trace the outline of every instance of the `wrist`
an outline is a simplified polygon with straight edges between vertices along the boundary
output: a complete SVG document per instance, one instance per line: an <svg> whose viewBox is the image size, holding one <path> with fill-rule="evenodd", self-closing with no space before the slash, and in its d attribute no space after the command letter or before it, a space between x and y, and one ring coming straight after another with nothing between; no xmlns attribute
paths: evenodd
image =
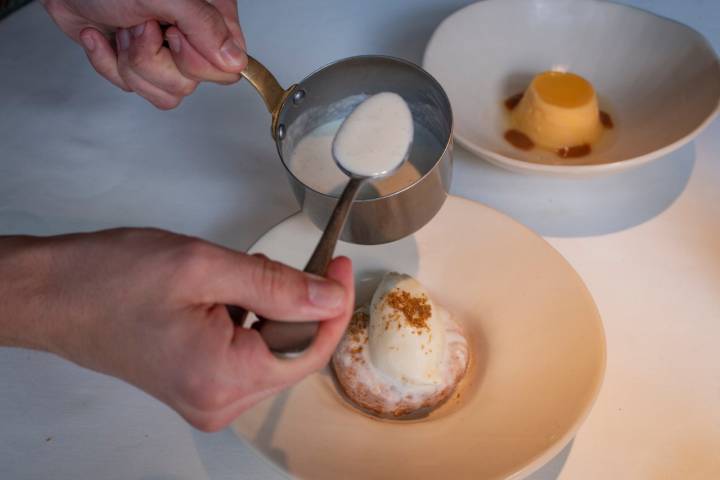
<svg viewBox="0 0 720 480"><path fill-rule="evenodd" d="M41 238L26 236L0 236L0 346L22 347L48 351L53 351L53 321L54 313L51 307L47 305L47 287L49 279L50 255Z"/></svg>

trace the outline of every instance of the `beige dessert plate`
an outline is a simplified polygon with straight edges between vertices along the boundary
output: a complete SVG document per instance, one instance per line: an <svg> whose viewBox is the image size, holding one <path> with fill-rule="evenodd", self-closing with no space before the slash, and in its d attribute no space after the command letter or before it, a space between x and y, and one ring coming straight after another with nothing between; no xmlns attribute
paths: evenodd
<svg viewBox="0 0 720 480"><path fill-rule="evenodd" d="M383 246L363 246L341 243L337 251L354 259L359 300L365 302L385 271L393 270L413 275L426 286L435 300L457 317L468 333L472 351L471 370L454 397L425 419L409 421L380 421L358 412L341 397L329 368L311 376L289 390L265 401L241 416L232 424L235 431L271 462L293 476L310 479L451 478L495 479L520 478L542 466L569 442L589 412L601 386L605 365L605 342L602 324L592 297L574 269L540 237L504 215L474 202L450 196L437 216L414 236ZM321 234L302 213L281 222L261 238L252 249L300 268L305 262Z"/></svg>

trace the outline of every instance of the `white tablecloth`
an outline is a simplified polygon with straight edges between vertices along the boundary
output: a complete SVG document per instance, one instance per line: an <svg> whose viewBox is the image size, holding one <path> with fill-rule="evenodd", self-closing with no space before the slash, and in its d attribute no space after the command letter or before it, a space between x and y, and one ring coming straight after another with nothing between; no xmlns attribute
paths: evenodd
<svg viewBox="0 0 720 480"><path fill-rule="evenodd" d="M609 348L606 380L594 409L572 444L532 479L720 479L720 236L720 122L716 121L691 145L645 168L611 177L582 181L520 176L494 168L458 148L453 193L486 203L540 232L570 261L587 283L603 316ZM259 235L297 209L269 135L269 119L257 94L245 83L230 87L204 85L175 112L158 112L137 97L115 90L91 70L81 49L63 37L36 3L0 22L0 233L50 234L127 225L150 225L196 235L237 248L247 248ZM0 479L249 479L282 477L228 431L210 435L193 432L173 411L132 387L42 353L7 348L0 351ZM335 59L359 53L385 53L418 61L433 29L445 16L468 2L460 0L370 0L362 2L320 0L255 2L240 0L240 13L251 51L286 84ZM720 1L633 0L627 2L685 22L702 32L720 51Z"/></svg>

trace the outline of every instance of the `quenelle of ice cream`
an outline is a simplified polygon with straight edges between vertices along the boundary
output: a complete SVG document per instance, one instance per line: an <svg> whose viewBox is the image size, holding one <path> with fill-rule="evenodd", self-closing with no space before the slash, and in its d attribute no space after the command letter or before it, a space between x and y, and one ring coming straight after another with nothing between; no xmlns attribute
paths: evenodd
<svg viewBox="0 0 720 480"><path fill-rule="evenodd" d="M374 294L370 307L370 319L368 328L369 340L368 344L370 359L376 368L398 381L414 384L441 384L441 368L446 346L445 337L445 328L441 314L422 285L409 275L387 274Z"/></svg>
<svg viewBox="0 0 720 480"><path fill-rule="evenodd" d="M434 303L425 288L416 280L408 275L388 273L377 288L370 304L356 311L351 323L333 358L333 366L340 384L348 397L363 408L380 416L398 417L433 408L448 398L466 372L469 360L468 343L461 329L446 311Z"/></svg>
<svg viewBox="0 0 720 480"><path fill-rule="evenodd" d="M535 76L511 115L511 123L513 128L528 136L536 145L548 149L554 150L594 143L599 137L603 129L600 119L597 96L591 84L579 75L564 72L548 71Z"/></svg>

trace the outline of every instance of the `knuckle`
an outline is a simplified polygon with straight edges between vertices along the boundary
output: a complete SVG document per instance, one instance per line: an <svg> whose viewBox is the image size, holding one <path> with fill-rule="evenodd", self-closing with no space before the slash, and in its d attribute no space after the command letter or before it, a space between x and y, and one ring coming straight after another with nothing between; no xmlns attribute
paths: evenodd
<svg viewBox="0 0 720 480"><path fill-rule="evenodd" d="M126 65L122 65L118 64L118 73L120 77L128 88L130 92L140 92L141 86L137 79L134 75L130 74L128 67Z"/></svg>
<svg viewBox="0 0 720 480"><path fill-rule="evenodd" d="M281 292L287 288L288 284L283 266L279 263L266 258L261 258L261 266L256 271L256 276L254 282L261 295L268 298L276 298L280 296Z"/></svg>
<svg viewBox="0 0 720 480"><path fill-rule="evenodd" d="M128 244L133 244L138 243L143 241L152 235L152 230L143 228L118 227L118 228L108 231L111 233L118 236L122 241Z"/></svg>
<svg viewBox="0 0 720 480"><path fill-rule="evenodd" d="M129 67L133 69L138 70L142 69L146 67L148 63L149 57L146 52L135 43L133 43L128 51L128 63Z"/></svg>
<svg viewBox="0 0 720 480"><path fill-rule="evenodd" d="M182 84L179 89L179 94L184 97L184 96L188 96L192 94L196 89L198 85L198 83L194 81L190 80L185 80Z"/></svg>
<svg viewBox="0 0 720 480"><path fill-rule="evenodd" d="M171 110L179 106L182 100L180 97L172 96L160 98L150 100L153 105L157 108L161 110Z"/></svg>
<svg viewBox="0 0 720 480"><path fill-rule="evenodd" d="M179 73L184 77L191 81L196 83L203 80L202 75L202 70L197 68L193 68L192 63L180 57L174 58L176 67Z"/></svg>
<svg viewBox="0 0 720 480"><path fill-rule="evenodd" d="M222 33L227 30L223 18L215 7L207 2L197 2L196 5L197 10L196 13L197 17L201 23L209 27L211 32Z"/></svg>
<svg viewBox="0 0 720 480"><path fill-rule="evenodd" d="M205 279L209 269L204 259L203 246L196 241L188 241L180 243L168 252L168 256L162 259L163 264L168 271L167 278L166 276L168 300L173 301L183 301L188 294L194 294L193 290L200 280Z"/></svg>
<svg viewBox="0 0 720 480"><path fill-rule="evenodd" d="M179 245L175 254L175 263L177 267L177 271L179 276L184 278L189 277L194 277L205 274L208 270L208 261L211 257L213 253L213 247L203 241L195 239L190 239Z"/></svg>
<svg viewBox="0 0 720 480"><path fill-rule="evenodd" d="M183 77L184 77L189 85L192 86L192 91L194 91L198 84L203 81L208 80L204 76L201 68L192 68L189 64L180 61L176 61L176 66L179 73ZM183 86L188 87L188 85L183 84Z"/></svg>
<svg viewBox="0 0 720 480"><path fill-rule="evenodd" d="M171 238L174 234L165 230L161 229L157 227L142 227L138 228L130 227L119 227L119 230L126 231L129 235L133 235L135 237L143 239L147 238L162 239L166 239Z"/></svg>

